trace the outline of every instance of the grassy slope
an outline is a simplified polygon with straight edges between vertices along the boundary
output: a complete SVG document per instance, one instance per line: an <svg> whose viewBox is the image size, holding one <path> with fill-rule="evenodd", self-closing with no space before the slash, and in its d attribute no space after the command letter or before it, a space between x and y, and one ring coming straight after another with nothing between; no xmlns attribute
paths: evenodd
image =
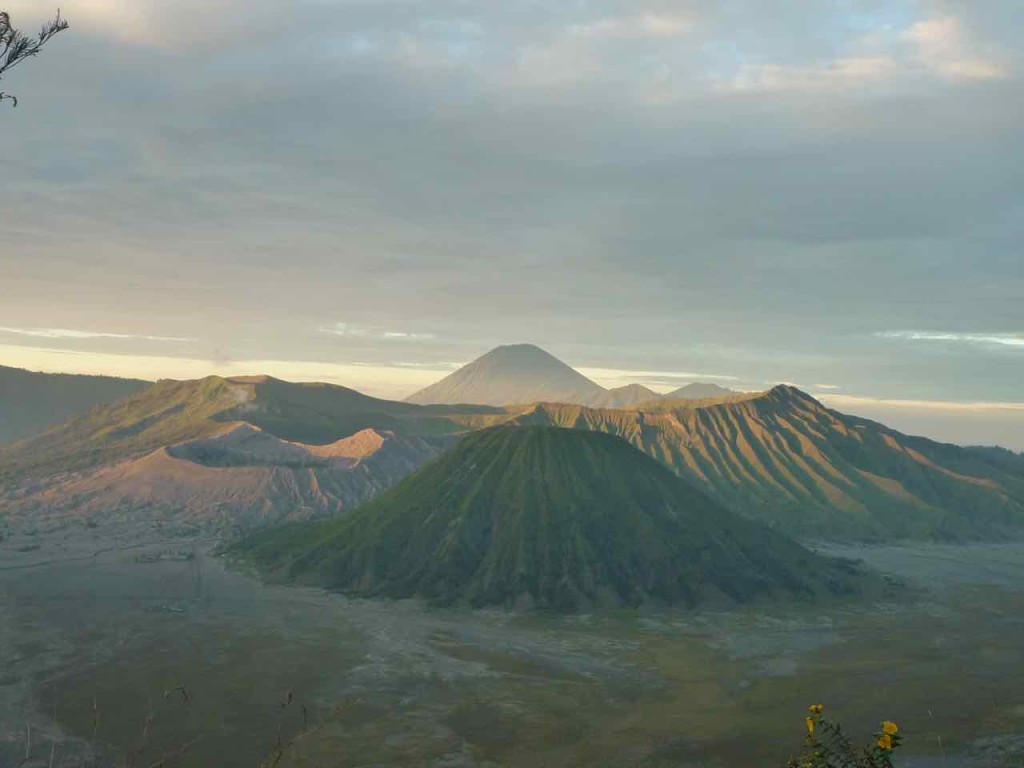
<svg viewBox="0 0 1024 768"><path fill-rule="evenodd" d="M694 604L709 596L724 594L738 602L776 592L811 596L824 587L838 592L850 588L850 578L840 565L815 556L787 538L732 514L620 439L595 433L549 428L500 427L471 434L447 453L344 520L275 529L243 542L236 551L265 571L358 594L397 597L420 596L442 602L487 605L529 604L557 610L571 610L590 603L635 605L649 601Z"/></svg>

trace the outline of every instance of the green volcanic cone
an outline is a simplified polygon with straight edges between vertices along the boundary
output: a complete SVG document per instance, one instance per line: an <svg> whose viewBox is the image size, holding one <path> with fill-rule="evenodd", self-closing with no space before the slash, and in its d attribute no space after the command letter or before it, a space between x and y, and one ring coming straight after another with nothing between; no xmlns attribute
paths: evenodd
<svg viewBox="0 0 1024 768"><path fill-rule="evenodd" d="M497 427L468 435L457 446L345 519L273 529L241 543L235 550L269 574L363 596L420 597L444 603L538 607L566 611L592 606L635 606L645 603L696 605L723 596L738 603L778 593L810 598L823 592L849 592L855 582L848 565L817 556L795 542L767 528L734 515L620 438L598 433L547 427Z"/></svg>

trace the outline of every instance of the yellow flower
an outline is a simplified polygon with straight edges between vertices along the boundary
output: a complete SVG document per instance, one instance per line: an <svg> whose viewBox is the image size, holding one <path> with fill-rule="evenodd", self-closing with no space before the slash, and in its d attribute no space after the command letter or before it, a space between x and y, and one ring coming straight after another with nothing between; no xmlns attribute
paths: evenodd
<svg viewBox="0 0 1024 768"><path fill-rule="evenodd" d="M820 714L823 712L824 706L823 704L815 704L808 707L809 712L813 714Z"/></svg>
<svg viewBox="0 0 1024 768"><path fill-rule="evenodd" d="M813 735L816 725L814 720L810 717L807 717L805 720L808 732Z"/></svg>
<svg viewBox="0 0 1024 768"><path fill-rule="evenodd" d="M897 724L893 722L889 721L884 721L881 725L883 733L891 736L897 734L899 730Z"/></svg>
<svg viewBox="0 0 1024 768"><path fill-rule="evenodd" d="M882 735L878 738L877 743L880 748L884 750L891 750L893 746L892 736L887 733Z"/></svg>

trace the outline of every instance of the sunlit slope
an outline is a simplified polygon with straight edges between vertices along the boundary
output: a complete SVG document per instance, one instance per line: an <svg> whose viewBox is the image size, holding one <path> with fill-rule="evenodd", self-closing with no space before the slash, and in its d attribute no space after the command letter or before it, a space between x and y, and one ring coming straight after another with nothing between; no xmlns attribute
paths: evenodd
<svg viewBox="0 0 1024 768"><path fill-rule="evenodd" d="M35 521L72 516L97 521L162 521L233 530L248 529L275 522L339 515L382 492L443 451L455 438L399 435L389 431L363 430L350 437L322 446L284 441L247 424L237 424L214 436L162 447L140 457L42 483L30 493L9 492L0 512L29 514Z"/></svg>
<svg viewBox="0 0 1024 768"><path fill-rule="evenodd" d="M0 449L0 479L46 476L62 472L85 470L145 455L162 447L218 435L233 423L247 423L283 440L315 444L330 443L369 428L407 435L441 435L465 429L448 417L461 411L453 408L426 408L410 404L376 399L344 387L322 384L301 384L285 382L268 377L246 377L227 379L215 376L191 381L162 381L112 405L96 408L39 436ZM485 412L488 408L475 408L472 412Z"/></svg>
<svg viewBox="0 0 1024 768"><path fill-rule="evenodd" d="M514 415L514 423L552 425L600 431L622 436L734 511L765 522L794 535L845 538L882 538L899 537L958 539L996 536L1024 531L1024 471L1014 471L1017 462L989 453L907 436L870 421L839 414L794 387L779 386L766 393L690 403L664 401L636 410L604 410L544 403Z"/></svg>
<svg viewBox="0 0 1024 768"><path fill-rule="evenodd" d="M146 381L100 376L40 373L0 365L0 443L11 442L37 434L76 415L83 413L96 406L110 403L151 385Z"/></svg>
<svg viewBox="0 0 1024 768"><path fill-rule="evenodd" d="M541 427L498 427L477 432L369 504L340 520L274 529L244 542L235 551L271 574L367 596L422 597L446 603L531 606L570 611L586 605L636 605L650 601L694 605L709 599L749 600L775 593L811 597L823 592L848 592L854 584L849 567L817 556L778 533L734 515L623 440L599 433Z"/></svg>

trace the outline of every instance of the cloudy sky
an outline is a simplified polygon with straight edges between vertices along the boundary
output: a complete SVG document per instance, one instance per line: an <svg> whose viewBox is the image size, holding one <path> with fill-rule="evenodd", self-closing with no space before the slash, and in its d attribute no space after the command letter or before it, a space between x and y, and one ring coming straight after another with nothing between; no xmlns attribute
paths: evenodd
<svg viewBox="0 0 1024 768"><path fill-rule="evenodd" d="M0 109L0 363L43 369L173 378L246 371L342 383L384 396L403 396L499 343L533 341L608 385L639 381L664 389L697 378L747 390L791 381L838 407L944 439L1024 446L1024 39L1024 5L1017 0L721 0L568 0L556 4L521 0L63 0L72 29L2 81L21 103ZM36 29L48 8L40 0L1 0L16 24Z"/></svg>

